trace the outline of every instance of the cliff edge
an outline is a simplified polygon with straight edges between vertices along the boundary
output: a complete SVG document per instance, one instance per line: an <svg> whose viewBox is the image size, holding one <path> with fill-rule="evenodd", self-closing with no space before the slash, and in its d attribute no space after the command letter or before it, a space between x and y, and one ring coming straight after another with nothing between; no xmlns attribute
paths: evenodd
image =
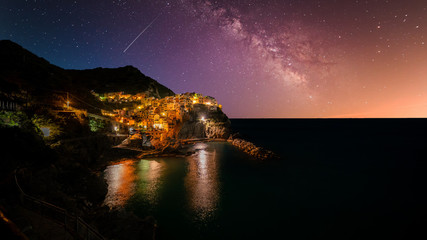
<svg viewBox="0 0 427 240"><path fill-rule="evenodd" d="M230 136L231 130L231 123L227 116L223 113L221 109L213 109L208 106L201 104L196 104L193 109L184 115L184 119L182 125L178 128L177 139L196 139L200 138L219 139L226 139Z"/></svg>

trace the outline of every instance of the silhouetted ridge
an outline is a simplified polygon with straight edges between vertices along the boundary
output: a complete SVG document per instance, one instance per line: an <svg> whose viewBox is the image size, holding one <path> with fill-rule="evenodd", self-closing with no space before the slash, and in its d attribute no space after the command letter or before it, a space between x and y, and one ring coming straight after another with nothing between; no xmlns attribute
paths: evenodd
<svg viewBox="0 0 427 240"><path fill-rule="evenodd" d="M147 92L148 95L160 98L168 96L173 96L174 94L170 89L160 84L152 78L148 77L142 73L136 68L132 66L124 66L126 67L112 68L99 68L84 70L67 70L67 71L77 83L82 85L98 93L115 92L123 91L127 93L134 94L142 92Z"/></svg>
<svg viewBox="0 0 427 240"><path fill-rule="evenodd" d="M0 40L0 97L5 98L12 98L17 95L23 96L27 94L39 102L47 102L51 100L53 93L62 94L68 92L76 96L86 102L97 107L102 107L103 104L98 101L89 91L93 90L98 93L115 92L123 92L132 94L139 93L146 93L147 96L161 98L174 95L173 91L141 73L136 67L128 66L117 68L99 68L84 70L66 70L50 63L46 60L37 56L19 45L9 40Z"/></svg>

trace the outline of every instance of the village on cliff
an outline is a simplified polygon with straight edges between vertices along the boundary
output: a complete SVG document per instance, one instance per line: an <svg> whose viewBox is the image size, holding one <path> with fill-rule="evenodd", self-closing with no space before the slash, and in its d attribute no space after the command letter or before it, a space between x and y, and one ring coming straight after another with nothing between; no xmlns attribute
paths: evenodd
<svg viewBox="0 0 427 240"><path fill-rule="evenodd" d="M111 106L115 106L113 111L102 110L102 115L113 119L122 125L125 125L132 135L132 139L141 138L141 133L153 138L162 141L169 137L173 138L178 128L185 120L186 114L198 108L202 107L206 108L209 112L215 112L222 109L222 105L218 104L215 98L195 93L187 93L174 95L159 99L154 97L148 97L146 93L128 94L121 92L116 92L100 94L93 91L91 93L103 102ZM198 120L204 122L208 120L205 116L201 115ZM114 131L121 131L116 124Z"/></svg>

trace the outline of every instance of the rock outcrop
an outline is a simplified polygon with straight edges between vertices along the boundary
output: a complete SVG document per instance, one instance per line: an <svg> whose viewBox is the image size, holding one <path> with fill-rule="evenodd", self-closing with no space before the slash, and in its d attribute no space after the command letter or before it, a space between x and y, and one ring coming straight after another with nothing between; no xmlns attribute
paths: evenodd
<svg viewBox="0 0 427 240"><path fill-rule="evenodd" d="M193 110L188 113L184 116L184 120L177 133L177 139L193 139L198 138L221 139L226 139L230 136L231 130L231 123L227 116L223 113L221 109L217 109L213 110L208 108L208 106L200 104L196 104Z"/></svg>
<svg viewBox="0 0 427 240"><path fill-rule="evenodd" d="M188 120L183 123L181 129L179 130L178 137L180 139L187 139L202 138L206 138L206 128L205 124L197 120Z"/></svg>
<svg viewBox="0 0 427 240"><path fill-rule="evenodd" d="M279 158L276 154L271 151L265 149L261 147L258 147L252 143L242 139L229 139L228 142L230 142L230 143L244 152L260 160L272 159L276 159Z"/></svg>

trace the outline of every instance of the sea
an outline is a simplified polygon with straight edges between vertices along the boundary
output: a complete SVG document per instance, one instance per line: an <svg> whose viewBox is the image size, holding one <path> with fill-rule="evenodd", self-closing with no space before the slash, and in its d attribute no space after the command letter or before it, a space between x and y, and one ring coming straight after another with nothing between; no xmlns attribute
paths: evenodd
<svg viewBox="0 0 427 240"><path fill-rule="evenodd" d="M253 158L226 142L198 143L190 147L196 154L183 158L123 159L107 167L103 172L109 188L105 203L111 207L131 211L142 218L152 216L157 223L156 239L358 239L427 239L427 119L231 119L233 131L238 132L241 137L278 154L280 159L259 161Z"/></svg>

